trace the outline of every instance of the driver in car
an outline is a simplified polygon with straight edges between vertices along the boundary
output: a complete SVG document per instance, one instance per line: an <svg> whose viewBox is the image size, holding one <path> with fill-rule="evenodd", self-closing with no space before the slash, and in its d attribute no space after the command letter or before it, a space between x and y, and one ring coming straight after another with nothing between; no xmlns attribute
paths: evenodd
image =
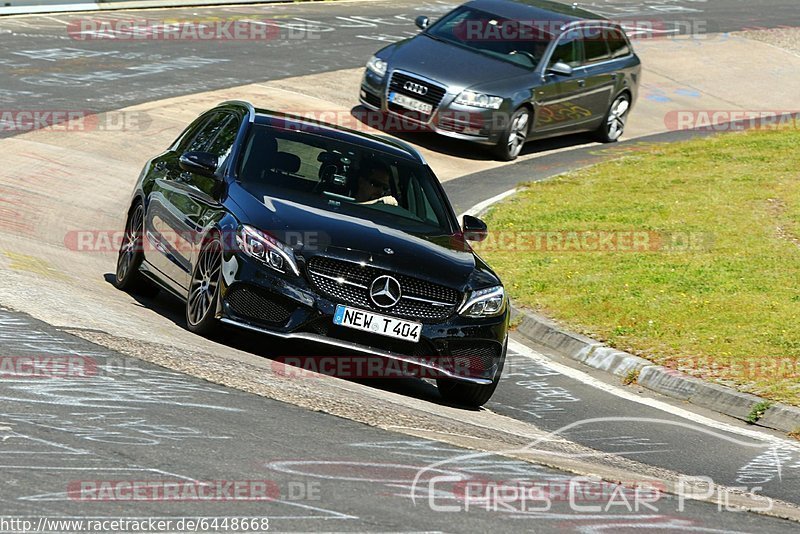
<svg viewBox="0 0 800 534"><path fill-rule="evenodd" d="M397 206L398 204L397 199L392 195L390 183L391 177L391 171L387 165L379 161L372 160L364 162L360 168L355 196L356 201L363 204L367 204L382 203Z"/></svg>

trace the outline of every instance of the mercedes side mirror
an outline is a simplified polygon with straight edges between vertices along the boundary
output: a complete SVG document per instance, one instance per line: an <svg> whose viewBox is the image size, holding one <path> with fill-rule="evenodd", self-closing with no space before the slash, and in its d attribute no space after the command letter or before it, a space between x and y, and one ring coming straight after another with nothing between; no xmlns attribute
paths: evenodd
<svg viewBox="0 0 800 534"><path fill-rule="evenodd" d="M484 221L478 218L468 215L463 215L463 229L465 240L479 242L485 240L488 235L488 228Z"/></svg>
<svg viewBox="0 0 800 534"><path fill-rule="evenodd" d="M218 166L218 159L216 155L206 152L193 151L187 152L180 156L179 163L180 168L185 171L207 177L216 178L215 174Z"/></svg>
<svg viewBox="0 0 800 534"><path fill-rule="evenodd" d="M430 21L428 16L418 16L415 20L415 24L419 29L424 30L428 27Z"/></svg>

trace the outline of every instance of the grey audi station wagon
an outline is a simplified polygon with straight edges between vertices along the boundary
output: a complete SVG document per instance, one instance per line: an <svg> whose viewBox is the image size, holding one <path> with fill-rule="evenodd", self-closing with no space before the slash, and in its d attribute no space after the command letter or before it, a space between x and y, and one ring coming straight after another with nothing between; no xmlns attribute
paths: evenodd
<svg viewBox="0 0 800 534"><path fill-rule="evenodd" d="M367 108L446 136L493 146L498 158L511 161L519 155L525 142L529 140L587 131L596 132L599 141L614 142L622 135L627 117L636 99L642 66L621 26L589 11L547 0L473 0L451 11L431 25L425 16L418 17L415 22L422 31L419 35L390 45L377 52L367 63L360 90L360 103Z"/></svg>

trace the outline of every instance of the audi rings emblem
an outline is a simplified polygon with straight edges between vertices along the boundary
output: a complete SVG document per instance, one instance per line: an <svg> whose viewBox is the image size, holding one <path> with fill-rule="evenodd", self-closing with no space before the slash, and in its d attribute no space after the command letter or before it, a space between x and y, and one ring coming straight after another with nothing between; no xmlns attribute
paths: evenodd
<svg viewBox="0 0 800 534"><path fill-rule="evenodd" d="M428 87L420 84L409 81L404 83L403 88L406 90L422 96L426 95L429 89Z"/></svg>

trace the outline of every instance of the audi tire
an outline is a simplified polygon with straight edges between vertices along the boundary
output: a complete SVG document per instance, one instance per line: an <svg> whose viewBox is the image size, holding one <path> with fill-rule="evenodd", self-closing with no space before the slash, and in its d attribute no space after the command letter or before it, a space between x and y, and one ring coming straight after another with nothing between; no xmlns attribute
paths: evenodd
<svg viewBox="0 0 800 534"><path fill-rule="evenodd" d="M598 140L604 143L610 143L617 142L624 132L628 113L630 109L631 102L630 97L627 93L621 93L614 101L609 108L602 122L597 131Z"/></svg>
<svg viewBox="0 0 800 534"><path fill-rule="evenodd" d="M498 159L502 161L510 161L514 160L519 156L526 141L530 126L531 120L531 112L526 108L520 108L515 111L510 118L508 126L501 136L495 148L495 153Z"/></svg>

